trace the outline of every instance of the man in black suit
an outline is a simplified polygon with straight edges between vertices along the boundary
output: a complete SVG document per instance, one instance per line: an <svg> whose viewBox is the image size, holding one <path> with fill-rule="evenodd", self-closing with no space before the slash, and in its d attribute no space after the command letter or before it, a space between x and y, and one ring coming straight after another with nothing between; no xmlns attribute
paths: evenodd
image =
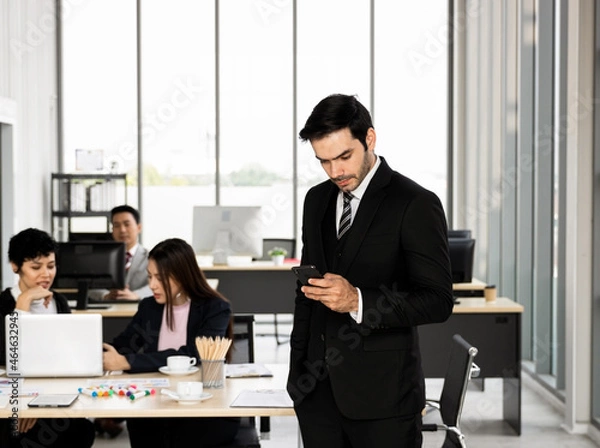
<svg viewBox="0 0 600 448"><path fill-rule="evenodd" d="M307 193L304 205L302 235L302 264L314 264L324 275L323 279L309 279L309 286L298 285L291 342L291 362L287 388L294 402L305 447L352 448L420 447L422 443L421 431L421 415L425 398L417 325L446 321L452 311L453 301L445 215L441 204L436 195L391 169L383 158L374 154L376 136L369 112L354 96L331 95L320 102L313 110L300 134L302 141L309 141L329 180L314 187Z"/></svg>

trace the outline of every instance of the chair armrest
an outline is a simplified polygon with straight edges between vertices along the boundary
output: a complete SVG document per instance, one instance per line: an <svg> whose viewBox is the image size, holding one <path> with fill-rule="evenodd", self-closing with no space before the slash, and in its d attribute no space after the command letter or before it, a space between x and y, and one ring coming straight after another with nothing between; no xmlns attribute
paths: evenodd
<svg viewBox="0 0 600 448"><path fill-rule="evenodd" d="M470 374L471 378L474 378L479 377L481 370L479 366L477 364L473 363L472 364Z"/></svg>
<svg viewBox="0 0 600 448"><path fill-rule="evenodd" d="M439 411L440 409L440 404L439 400L432 400L426 399L425 406L427 407L425 408L430 407L436 409Z"/></svg>

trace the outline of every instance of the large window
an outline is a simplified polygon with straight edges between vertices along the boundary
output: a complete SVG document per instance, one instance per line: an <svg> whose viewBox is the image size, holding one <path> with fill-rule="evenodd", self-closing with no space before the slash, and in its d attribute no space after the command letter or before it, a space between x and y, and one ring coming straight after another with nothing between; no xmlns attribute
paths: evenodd
<svg viewBox="0 0 600 448"><path fill-rule="evenodd" d="M136 2L132 0L105 0L99 1L89 1L77 6L67 3L63 9L61 60L62 108L62 128L63 132L62 159L59 163L64 172L75 172L78 168L77 153L81 164L81 155L91 151L102 151L103 169L107 171L134 173L138 163L137 126L136 61Z"/></svg>
<svg viewBox="0 0 600 448"><path fill-rule="evenodd" d="M290 238L293 234L293 144L292 137L293 121L293 86L291 82L293 70L293 19L292 2L272 2L266 10L266 3L247 0L233 2L224 0L219 2L219 98L220 137L219 146L220 174L220 204L225 205L261 205L265 238Z"/></svg>
<svg viewBox="0 0 600 448"><path fill-rule="evenodd" d="M141 114L142 205L143 241L149 247L166 238L181 237L191 242L193 205L211 205L215 203L215 168L216 164L215 141L215 42L214 3L191 0L159 0L151 2L141 2L140 21L141 88L140 92Z"/></svg>
<svg viewBox="0 0 600 448"><path fill-rule="evenodd" d="M326 178L309 145L299 143L297 135L317 101L332 93L355 94L372 112L379 138L376 152L386 158L392 167L435 191L445 202L447 79L446 1L432 0L415 4L366 0L236 1L157 0L150 2L88 0L62 24L63 136L63 171L75 170L75 148L104 149L106 168L127 173L131 188L127 199L142 211L144 245L150 247L166 237L179 236L191 242L193 205L263 205L266 237L300 238L299 222L306 189Z"/></svg>
<svg viewBox="0 0 600 448"><path fill-rule="evenodd" d="M446 0L431 0L426 2L410 2L410 13L398 13L399 6L394 2L383 2L375 7L375 42L374 69L376 74L374 108L374 119L378 138L377 145L379 154L386 158L390 166L435 192L445 205L447 193L447 149L448 65L448 13Z"/></svg>
<svg viewBox="0 0 600 448"><path fill-rule="evenodd" d="M298 1L297 23L297 132L302 129L314 106L327 95L338 93L356 95L366 108L371 109L370 84L370 38L371 20L368 0L339 0L324 2L318 0ZM309 143L298 143L297 160L298 172L297 209L299 218L297 234L301 238L300 225L304 197L310 187L326 179L325 173L317 160Z"/></svg>

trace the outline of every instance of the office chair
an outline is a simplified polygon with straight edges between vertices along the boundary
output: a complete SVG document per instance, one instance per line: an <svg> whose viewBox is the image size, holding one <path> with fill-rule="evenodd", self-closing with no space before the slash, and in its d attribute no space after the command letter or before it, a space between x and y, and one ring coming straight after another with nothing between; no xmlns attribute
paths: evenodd
<svg viewBox="0 0 600 448"><path fill-rule="evenodd" d="M448 237L449 239L454 238L468 238L468 239L472 238L472 233L470 229L449 229L448 232Z"/></svg>
<svg viewBox="0 0 600 448"><path fill-rule="evenodd" d="M275 238L264 238L263 241L263 255L261 260L270 260L271 258L268 254L269 251L275 247L279 247L283 248L287 250L288 257L293 258L295 257L296 241L295 239Z"/></svg>
<svg viewBox="0 0 600 448"><path fill-rule="evenodd" d="M247 314L234 315L233 342L230 363L252 363L255 361L254 352L254 315ZM229 444L223 446L222 448L261 448L256 426L256 421L254 417L242 417L240 427L235 439ZM260 428L261 432L268 432L270 429L270 421L269 417L261 417Z"/></svg>
<svg viewBox="0 0 600 448"><path fill-rule="evenodd" d="M460 336L456 334L453 338L452 348L440 398L439 400L426 400L426 407L437 409L440 413L442 423L423 424L422 431L430 431L445 430L446 434L442 448L466 448L465 437L460 428L460 420L468 383L471 378L479 375L479 367L472 361L479 351Z"/></svg>
<svg viewBox="0 0 600 448"><path fill-rule="evenodd" d="M260 260L270 260L268 253L272 248L277 247L281 247L287 250L288 257L293 258L295 257L296 241L295 239L269 238L264 238L263 241L263 256ZM285 339L281 339L279 335L278 321L278 317L276 313L274 315L274 331L277 344L280 345L288 341L289 338Z"/></svg>

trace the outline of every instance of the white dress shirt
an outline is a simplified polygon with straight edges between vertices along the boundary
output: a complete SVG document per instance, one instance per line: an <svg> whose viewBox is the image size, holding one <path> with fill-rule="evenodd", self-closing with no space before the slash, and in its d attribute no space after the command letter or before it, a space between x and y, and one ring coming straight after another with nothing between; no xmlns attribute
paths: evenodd
<svg viewBox="0 0 600 448"><path fill-rule="evenodd" d="M44 306L44 299L32 300L29 311L19 310L14 310L19 313L44 314L57 314L58 310L54 298L51 299L48 304L48 307ZM11 294L15 300L15 302L22 292L18 284L11 288Z"/></svg>
<svg viewBox="0 0 600 448"><path fill-rule="evenodd" d="M357 212L362 198L375 173L380 165L381 161L375 154L376 162L358 187L351 192L353 196L350 202L352 212L351 215L351 223L352 223ZM359 324L362 322L363 314L363 305L362 294L359 288L356 288L358 293L358 308L357 312L349 312L350 316ZM339 229L339 222L343 209L343 193L340 189L337 200L336 209L336 233Z"/></svg>

